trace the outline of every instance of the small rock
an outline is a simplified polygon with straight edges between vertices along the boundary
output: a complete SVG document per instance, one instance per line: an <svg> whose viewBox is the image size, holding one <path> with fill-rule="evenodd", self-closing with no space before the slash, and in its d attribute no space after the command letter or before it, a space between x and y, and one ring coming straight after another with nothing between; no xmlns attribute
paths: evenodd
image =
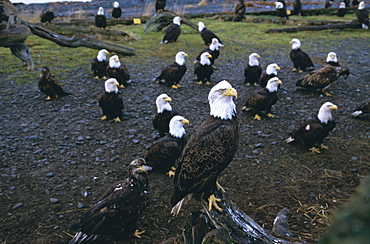
<svg viewBox="0 0 370 244"><path fill-rule="evenodd" d="M53 177L54 175L54 174L50 172L51 173L47 173L46 176L47 177Z"/></svg>
<svg viewBox="0 0 370 244"><path fill-rule="evenodd" d="M56 198L50 198L50 202L54 204L58 203L60 201Z"/></svg>
<svg viewBox="0 0 370 244"><path fill-rule="evenodd" d="M13 208L14 210L19 208L22 207L23 207L23 203L18 203L14 205Z"/></svg>

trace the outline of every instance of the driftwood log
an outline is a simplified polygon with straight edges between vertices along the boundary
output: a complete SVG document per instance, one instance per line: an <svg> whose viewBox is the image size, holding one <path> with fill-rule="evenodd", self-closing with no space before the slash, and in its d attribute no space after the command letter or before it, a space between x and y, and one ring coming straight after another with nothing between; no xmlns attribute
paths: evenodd
<svg viewBox="0 0 370 244"><path fill-rule="evenodd" d="M296 27L291 28L271 29L267 30L266 33L271 33L288 32L307 31L319 30L334 29L343 29L347 28L358 29L362 28L362 25L359 23L352 22L350 23L328 24L326 25L306 26Z"/></svg>
<svg viewBox="0 0 370 244"><path fill-rule="evenodd" d="M38 36L52 41L63 47L68 47L75 48L83 46L86 47L99 50L102 49L107 49L108 51L118 53L123 55L130 56L135 55L136 50L127 47L98 40L89 36L77 33L73 36L69 38L58 34L41 26L35 25L25 21L21 22L29 27L33 34Z"/></svg>
<svg viewBox="0 0 370 244"><path fill-rule="evenodd" d="M34 70L34 65L31 54L29 48L24 42L31 33L30 29L26 26L22 24L17 9L11 4L9 0L0 0L0 46L10 48L11 52L17 57L23 61L27 66L28 70Z"/></svg>

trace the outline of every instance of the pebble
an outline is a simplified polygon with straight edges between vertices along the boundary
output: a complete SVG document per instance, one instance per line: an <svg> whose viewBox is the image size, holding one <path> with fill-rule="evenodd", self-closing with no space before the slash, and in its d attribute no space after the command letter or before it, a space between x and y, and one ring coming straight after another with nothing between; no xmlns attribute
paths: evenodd
<svg viewBox="0 0 370 244"><path fill-rule="evenodd" d="M14 210L19 208L22 207L23 207L23 203L18 203L14 205L13 208Z"/></svg>
<svg viewBox="0 0 370 244"><path fill-rule="evenodd" d="M50 202L54 204L58 203L60 201L56 198L50 198Z"/></svg>
<svg viewBox="0 0 370 244"><path fill-rule="evenodd" d="M54 174L50 172L51 173L47 173L46 176L47 177L53 177L54 175Z"/></svg>
<svg viewBox="0 0 370 244"><path fill-rule="evenodd" d="M78 203L77 206L78 209L84 208L84 204L80 203Z"/></svg>

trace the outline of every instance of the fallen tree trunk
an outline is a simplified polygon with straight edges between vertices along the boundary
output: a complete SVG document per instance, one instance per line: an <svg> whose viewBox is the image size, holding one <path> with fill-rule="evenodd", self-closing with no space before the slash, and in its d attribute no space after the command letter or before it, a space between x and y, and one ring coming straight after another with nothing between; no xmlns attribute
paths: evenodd
<svg viewBox="0 0 370 244"><path fill-rule="evenodd" d="M155 13L149 20L148 19L144 28L144 33L146 33L147 29L152 26L154 26L149 30L155 32L160 31L165 27L169 25L172 21L175 16L179 16L175 13L170 11L165 10L165 11ZM184 25L185 24L198 31L198 26L190 21L185 17L184 16L180 16L181 17L181 21Z"/></svg>
<svg viewBox="0 0 370 244"><path fill-rule="evenodd" d="M351 28L355 29L362 28L361 24L357 23L342 23L338 24L330 24L326 25L310 26L295 27L291 28L271 29L267 30L266 33L273 33L288 32L307 31L319 30L334 29L338 29Z"/></svg>
<svg viewBox="0 0 370 244"><path fill-rule="evenodd" d="M123 46L115 44L108 43L103 41L97 40L94 38L82 34L78 34L78 33L73 36L69 38L58 34L40 26L32 24L26 21L22 21L23 24L29 27L32 33L38 36L52 41L56 43L61 46L65 47L76 48L81 46L99 50L103 49L107 49L108 51L118 53L123 55L130 56L135 55L136 51L133 49Z"/></svg>

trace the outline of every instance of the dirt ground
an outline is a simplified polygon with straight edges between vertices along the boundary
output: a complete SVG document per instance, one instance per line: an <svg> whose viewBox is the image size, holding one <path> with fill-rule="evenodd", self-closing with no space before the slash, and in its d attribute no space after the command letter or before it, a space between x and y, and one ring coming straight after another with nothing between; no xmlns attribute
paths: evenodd
<svg viewBox="0 0 370 244"><path fill-rule="evenodd" d="M155 62L150 66L129 65L133 85L120 91L125 104L125 119L120 123L103 122L99 120L101 113L97 103L97 97L102 91L103 80L94 80L90 73L87 60L86 70L71 75L71 80L62 87L74 95L51 101L44 101L45 96L37 88L35 79L23 84L0 82L1 119L0 136L0 200L1 206L0 243L67 243L76 232L67 230L71 224L76 223L90 205L95 203L108 186L126 176L128 163L142 155L157 138L150 121L156 110L154 101L159 94L166 93L173 98L172 106L192 123L186 127L188 139L209 113L207 96L211 87L195 85L192 64L188 62L188 71L182 81L183 88L175 90L151 82L159 71ZM369 96L370 90L369 40L349 38L339 43L329 39L327 43L319 43L337 52L341 63L350 69L351 74L347 80L341 79L328 90L334 94L332 98L295 89L295 81L305 75L291 72L291 62L288 56L277 50L274 54L281 69L279 76L284 83L279 92L280 99L273 109L274 119L263 117L261 121L253 120L252 114L237 112L240 119L240 138L239 147L234 159L219 177L220 184L226 188L228 196L237 206L267 230L271 230L273 221L277 213L285 207L291 209L294 213L289 222L292 232L298 237L290 239L314 244L324 233L337 206L346 202L360 182L370 171L370 131L369 116L356 119L350 117L352 110ZM138 223L139 228L146 231L141 239L118 236L100 238L97 243L160 243L169 238L181 234L185 222L191 212L202 208L195 200L184 206L177 218L170 215L170 200L172 192L172 179L162 174L152 173L148 176L150 183L149 193L151 201ZM338 125L324 143L330 148L317 155L284 143L289 133L304 119L317 113L320 105L329 100L339 107L333 116ZM245 58L229 59L226 47L217 62L217 69L212 78L214 83L226 78L237 89L239 96L236 102L238 109L242 107L248 95L258 87L244 87L242 69L246 63ZM313 51L309 54L316 58L316 67L320 66L321 53ZM13 74L1 71L0 80L8 79ZM264 68L269 63L264 61Z"/></svg>

